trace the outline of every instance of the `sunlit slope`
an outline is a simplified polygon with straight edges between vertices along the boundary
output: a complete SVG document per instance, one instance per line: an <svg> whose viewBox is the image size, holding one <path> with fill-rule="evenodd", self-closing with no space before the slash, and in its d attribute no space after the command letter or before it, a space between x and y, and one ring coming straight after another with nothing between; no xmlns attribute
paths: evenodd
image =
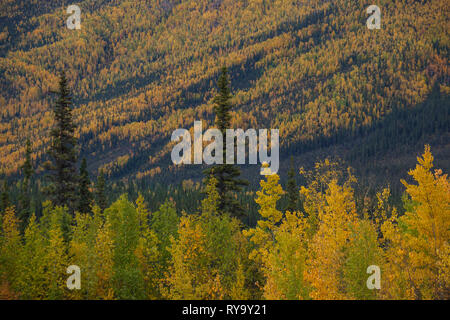
<svg viewBox="0 0 450 320"><path fill-rule="evenodd" d="M380 30L368 30L366 9L373 1L318 1L254 0L96 1L73 2L81 7L81 30L66 29L66 8L56 1L51 5L42 5L42 1L2 1L0 36L0 170L14 174L22 160L26 138L31 137L37 160L43 155L51 122L50 104L53 98L49 91L56 88L58 71L66 70L73 92L82 154L88 157L91 169L103 166L114 175L151 176L169 164L167 157L171 132L177 128L191 128L194 120L205 119L212 125L212 101L219 68L225 64L230 68L235 109L233 126L247 128L279 128L282 149L295 153L358 139L394 111L412 109L426 101L435 87L445 98L449 91L448 51L449 43L449 5L444 1L378 1L382 16ZM439 127L436 134L448 132L448 108L447 113L428 122ZM398 136L393 131L391 141ZM413 131L418 128L404 128Z"/></svg>

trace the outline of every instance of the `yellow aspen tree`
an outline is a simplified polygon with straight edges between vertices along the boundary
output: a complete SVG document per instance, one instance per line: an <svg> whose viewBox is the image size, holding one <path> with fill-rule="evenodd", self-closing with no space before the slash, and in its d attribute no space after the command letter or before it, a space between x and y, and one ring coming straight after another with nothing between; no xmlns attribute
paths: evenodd
<svg viewBox="0 0 450 320"><path fill-rule="evenodd" d="M159 287L159 281L158 266L160 257L157 246L158 240L154 232L148 228L140 235L138 244L134 254L137 256L139 262L139 266L143 277L145 294L148 299L156 299L160 298Z"/></svg>
<svg viewBox="0 0 450 320"><path fill-rule="evenodd" d="M244 233L256 247L250 254L250 258L258 262L262 266L267 258L268 256L268 250L272 247L275 240L275 230L277 229L277 225L281 220L284 214L276 208L277 203L278 201L284 193L282 187L279 183L279 176L276 174L271 174L266 176L266 180L261 180L260 183L261 189L256 193L257 197L254 201L261 207L258 211L262 218L257 223L256 227L248 230L244 230Z"/></svg>
<svg viewBox="0 0 450 320"><path fill-rule="evenodd" d="M310 295L312 299L346 299L347 297L343 289L343 280L341 275L345 261L345 249L347 244L350 240L352 230L355 226L357 220L356 209L352 188L348 186L339 186L336 180L332 180L328 187L325 198L325 205L318 215L319 220L318 231L313 237L308 249L308 253L307 266L305 272L305 278L310 284L312 288Z"/></svg>
<svg viewBox="0 0 450 320"><path fill-rule="evenodd" d="M105 211L106 220L110 223L114 244L114 260L113 270L114 293L116 298L121 299L143 299L145 296L143 280L138 259L134 253L138 245L140 230L140 222L137 211L133 204L127 199L126 195L123 195L107 209Z"/></svg>
<svg viewBox="0 0 450 320"><path fill-rule="evenodd" d="M232 244L230 252L227 256L232 255L233 262L229 265L228 269L223 270L223 272L232 274L232 276L226 278L230 280L226 284L228 292L226 298L243 300L248 299L259 299L261 291L255 284L260 275L252 260L249 259L249 254L251 249L251 245L247 238L242 231L242 223L235 218L232 218L230 227L231 231L231 242Z"/></svg>
<svg viewBox="0 0 450 320"><path fill-rule="evenodd" d="M450 183L447 175L442 173L442 170L438 169L432 172L434 158L431 153L430 146L426 145L422 158L418 158L418 164L415 169L410 171L409 175L413 177L417 184L409 184L405 181L402 182L406 188L406 190L414 204L413 211L405 213L405 223L419 234L416 236L407 234L407 238L414 248L418 249L410 253L411 260L417 267L422 266L428 266L420 277L427 283L423 289L424 295L434 298L445 299L449 293L444 279L440 278L438 265L441 261L442 254L448 244L450 237Z"/></svg>
<svg viewBox="0 0 450 320"><path fill-rule="evenodd" d="M44 260L45 268L45 278L47 281L47 294L45 298L50 300L59 299L66 297L68 289L67 290L66 281L68 276L66 270L69 265L69 262L67 254L67 246L64 240L63 229L62 216L67 214L66 210L60 207L56 207L51 212L49 229L47 235L48 240L47 241L46 252Z"/></svg>
<svg viewBox="0 0 450 320"><path fill-rule="evenodd" d="M346 258L343 269L343 279L347 296L352 299L363 300L376 299L378 290L367 288L367 280L369 276L367 273L367 267L374 265L379 267L383 270L382 250L378 245L377 234L375 225L368 220L359 220L352 231L346 251Z"/></svg>
<svg viewBox="0 0 450 320"><path fill-rule="evenodd" d="M304 211L308 221L308 228L307 235L309 239L317 232L319 224L319 212L323 212L326 204L326 191L328 188L330 183L334 180L347 186L350 186L355 180L350 168L345 171L343 166L337 161L331 161L328 159L316 162L314 168L311 170L306 170L302 167L299 174L303 175L307 182L307 186L300 186L300 195L302 200Z"/></svg>
<svg viewBox="0 0 450 320"><path fill-rule="evenodd" d="M383 236L382 229L383 224L390 218L397 215L397 209L389 204L389 199L391 195L389 188L386 188L376 194L377 202L376 206L373 211L370 218L367 213L368 212L364 212L365 219L371 219L373 223L376 230L379 241L379 246L386 247L386 242Z"/></svg>
<svg viewBox="0 0 450 320"><path fill-rule="evenodd" d="M418 157L418 163L414 169L409 171L409 175L414 179L417 184L410 184L402 180L410 199L406 201L406 213L395 221L390 221L384 225L384 233L391 242L388 254L389 263L393 273L397 274L397 284L394 282L386 293L389 298L442 299L448 298L448 283L445 276L442 272L442 268L447 262L448 244L450 237L450 186L448 177L439 169L432 171L434 160L429 146L427 145L422 157ZM409 293L404 296L401 291Z"/></svg>
<svg viewBox="0 0 450 320"><path fill-rule="evenodd" d="M185 299L189 297L197 299L224 299L249 297L249 294L245 288L246 277L245 260L247 256L246 242L240 231L240 224L238 220L227 215L219 214L217 210L219 198L215 186L217 181L214 177L209 179L206 188L207 197L202 201L202 212L200 216L196 215L183 216L178 229L178 239L173 241L171 249L172 257L172 266L170 270L169 282L170 296L176 299Z"/></svg>
<svg viewBox="0 0 450 320"><path fill-rule="evenodd" d="M144 283L144 290L147 298L152 299L160 298L159 285L159 277L158 268L160 257L158 249L158 238L154 232L149 228L149 212L146 206L143 196L140 193L136 201L136 210L138 215L140 227L140 232L138 244L135 253L138 259Z"/></svg>
<svg viewBox="0 0 450 320"><path fill-rule="evenodd" d="M265 262L265 268L264 272L267 280L264 289L264 297L267 299L283 300L308 299L309 289L303 278L303 274L305 270L306 250L307 246L306 237L306 221L300 212L286 212L280 226L275 233L275 243L269 251L268 258Z"/></svg>
<svg viewBox="0 0 450 320"><path fill-rule="evenodd" d="M171 243L171 239L177 239L178 235L177 236L179 220L174 204L168 201L167 201L160 206L158 211L154 212L150 215L150 224L152 232L156 235L156 241L158 256L158 262L155 266L157 271L159 298L163 297L161 289L165 284L166 274L169 268L171 257L169 250Z"/></svg>
<svg viewBox="0 0 450 320"><path fill-rule="evenodd" d="M212 272L206 264L206 237L196 216L184 214L180 219L178 230L178 239L172 238L172 244L169 250L172 257L167 279L166 279L168 287L161 289L166 298L175 300L186 299L211 299L214 294L210 291L214 288L212 285Z"/></svg>
<svg viewBox="0 0 450 320"><path fill-rule="evenodd" d="M412 265L408 262L407 249L402 242L402 237L399 225L398 213L394 212L389 219L384 222L382 226L382 231L384 238L384 243L386 244L385 259L386 263L383 272L383 282L381 288L380 296L384 299L414 299L415 295L414 291L415 291L413 284L411 283Z"/></svg>
<svg viewBox="0 0 450 320"><path fill-rule="evenodd" d="M248 289L246 287L246 272L244 264L239 258L235 275L235 279L234 283L232 283L230 291L230 296L231 300L245 300L250 298L250 293Z"/></svg>
<svg viewBox="0 0 450 320"><path fill-rule="evenodd" d="M113 265L114 245L110 226L108 222L105 222L98 230L95 242L94 250L96 259L95 264L96 281L95 290L96 299L105 300L110 300L114 299L113 280Z"/></svg>
<svg viewBox="0 0 450 320"><path fill-rule="evenodd" d="M443 288L450 288L450 245L447 241L443 246L441 250L439 252L439 257L438 255L439 260L437 264L438 268L438 276L442 284ZM444 299L449 300L450 298L447 290L446 297L444 294L443 297Z"/></svg>
<svg viewBox="0 0 450 320"><path fill-rule="evenodd" d="M244 268L246 264L248 255L248 250L247 239L241 234L241 223L237 218L226 215L216 213L212 214L204 212L201 216L199 221L205 234L206 240L206 254L207 264L213 267L213 271L216 275L214 282L217 288L216 292L220 292L220 298L226 299L230 299L232 295L248 296L248 292L244 287L237 284L238 278L245 282L245 277L246 273ZM241 272L238 268L242 268Z"/></svg>
<svg viewBox="0 0 450 320"><path fill-rule="evenodd" d="M240 281L245 281L244 261L247 256L246 244L246 240L242 235L240 230L241 225L238 219L227 214L219 214L219 195L216 187L217 179L211 176L205 189L207 196L202 202L202 212L199 220L205 233L206 241L206 257L208 260L208 264L214 267L213 271L216 275L214 280L215 292L221 292L221 298L228 299L233 295L243 297L249 295Z"/></svg>
<svg viewBox="0 0 450 320"><path fill-rule="evenodd" d="M13 206L6 208L3 217L3 221L2 225L3 229L2 240L2 247L0 248L1 266L3 279L0 279L0 282L4 282L10 290L14 290L17 284L18 279L20 275L18 271L20 261L19 260L22 246L19 228L19 221L15 214L15 210Z"/></svg>
<svg viewBox="0 0 450 320"><path fill-rule="evenodd" d="M97 230L97 227L94 223L94 217L89 214L76 212L74 220L74 224L72 228L72 236L69 245L69 252L71 264L79 266L82 271L82 285L80 290L72 290L69 296L73 299L91 299L95 298L95 286L96 282L95 265L95 255L94 248Z"/></svg>
<svg viewBox="0 0 450 320"><path fill-rule="evenodd" d="M144 283L144 290L147 298L152 299L157 299L161 297L159 290L159 268L158 268L160 257L158 249L158 238L149 225L149 216L150 214L148 210L144 199L141 193L139 193L136 203L136 209L139 221L140 228L138 244L135 253L138 259Z"/></svg>
<svg viewBox="0 0 450 320"><path fill-rule="evenodd" d="M149 216L150 214L147 208L144 198L140 192L137 199L136 200L136 209L141 230L139 231L144 232L147 228L148 230L149 222Z"/></svg>
<svg viewBox="0 0 450 320"><path fill-rule="evenodd" d="M201 206L201 210L202 214L207 215L212 215L217 214L218 207L219 195L216 187L218 182L216 178L214 176L209 179L208 183L205 188L205 193L208 195L202 201Z"/></svg>
<svg viewBox="0 0 450 320"><path fill-rule="evenodd" d="M253 265L248 269L252 271L249 277L252 288L252 296L258 297L263 294L268 275L270 271L266 269L269 259L269 253L273 248L275 241L275 232L283 216L282 212L278 210L276 206L278 201L284 193L283 189L279 183L279 176L276 174L268 174L265 180L260 180L260 190L256 192L257 196L255 202L260 205L259 213L262 218L258 221L256 226L247 230L242 230L243 235L249 239L250 248L248 257ZM265 170L270 170L264 163Z"/></svg>
<svg viewBox="0 0 450 320"><path fill-rule="evenodd" d="M45 285L46 281L45 276L45 267L44 262L46 253L45 240L40 229L35 215L34 214L30 217L28 225L25 230L23 251L21 251L19 271L20 275L18 284L19 290L24 299L41 299L45 298L47 291Z"/></svg>

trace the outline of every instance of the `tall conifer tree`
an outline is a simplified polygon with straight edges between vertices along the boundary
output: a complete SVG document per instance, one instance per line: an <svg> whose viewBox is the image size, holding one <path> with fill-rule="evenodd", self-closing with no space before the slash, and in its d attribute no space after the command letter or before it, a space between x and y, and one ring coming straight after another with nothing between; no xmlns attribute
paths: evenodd
<svg viewBox="0 0 450 320"><path fill-rule="evenodd" d="M55 124L51 132L51 144L48 153L50 159L45 166L49 172L48 176L49 184L46 186L45 191L54 204L58 206L68 206L69 212L73 213L76 203L76 195L78 178L76 169L77 155L77 140L74 135L76 127L73 122L72 113L72 101L68 87L67 81L64 71L60 76L58 96L59 96L53 110Z"/></svg>
<svg viewBox="0 0 450 320"><path fill-rule="evenodd" d="M216 116L215 124L222 133L223 139L223 145L222 154L223 164L217 164L205 170L206 178L206 185L211 177L215 177L217 181L216 187L219 195L218 204L218 211L221 213L228 213L233 216L238 217L243 215L244 211L240 203L236 200L235 193L241 191L242 186L249 185L247 181L237 178L241 175L238 167L232 164L226 164L226 130L231 128L231 114L230 116L231 104L230 102L231 98L230 85L227 68L223 67L218 81L219 93L214 99L215 105L214 109Z"/></svg>
<svg viewBox="0 0 450 320"><path fill-rule="evenodd" d="M3 184L3 189L1 194L0 197L0 211L2 211L2 212L6 210L6 208L10 206L9 193L9 189L7 179L6 181L6 177Z"/></svg>

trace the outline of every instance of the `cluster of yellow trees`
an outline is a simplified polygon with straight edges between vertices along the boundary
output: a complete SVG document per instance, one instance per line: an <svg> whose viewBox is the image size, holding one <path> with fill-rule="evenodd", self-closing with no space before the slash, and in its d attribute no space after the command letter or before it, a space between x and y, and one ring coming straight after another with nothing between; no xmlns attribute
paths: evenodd
<svg viewBox="0 0 450 320"><path fill-rule="evenodd" d="M45 299L323 299L448 299L450 286L450 191L449 178L439 170L433 170L433 157L428 146L409 175L415 180L411 184L403 181L408 197L404 199L406 212L399 217L396 209L389 204L389 189L377 193L377 204L373 210L357 210L353 186L355 179L351 172L336 171L336 164L327 160L319 162L312 171L301 170L309 182L298 191L302 194L303 210L296 212L283 212L277 209L277 202L284 192L275 173L263 179L255 200L260 207L261 218L253 229L244 227L238 219L217 215L217 193L214 178L206 187L206 196L198 213L178 215L170 202L164 203L157 212L149 213L141 195L134 205L123 196L103 212L97 206L91 215L77 213L73 219L64 210L46 203L43 215L38 221L33 215L23 236L19 233L19 223L12 206L1 214L0 259L0 298ZM81 268L81 290L68 290L66 269L71 264ZM381 289L368 289L366 282L369 275L366 271L371 264L381 268Z"/></svg>

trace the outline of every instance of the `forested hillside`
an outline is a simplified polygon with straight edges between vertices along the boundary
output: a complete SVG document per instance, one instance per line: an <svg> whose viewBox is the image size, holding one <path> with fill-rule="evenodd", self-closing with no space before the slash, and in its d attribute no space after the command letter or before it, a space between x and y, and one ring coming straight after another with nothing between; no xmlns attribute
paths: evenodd
<svg viewBox="0 0 450 320"><path fill-rule="evenodd" d="M148 178L175 171L168 157L170 135L175 128L191 128L195 119L213 124L213 98L220 66L227 65L230 71L233 97L232 125L243 128L279 128L282 159L292 154L302 162L309 161L322 153L335 153L356 166L380 159L375 165L398 172L411 166L425 142L432 145L443 169L449 169L449 99L450 83L448 66L449 28L449 5L447 1L380 0L376 3L381 9L381 30L368 30L366 9L373 1L245 0L169 0L119 1L95 0L72 2L81 8L81 30L70 30L65 26L67 1L22 1L2 0L0 6L0 170L7 175L15 175L25 158L26 138L31 139L32 158L41 166L48 143L52 121L51 109L60 71L65 70L74 99L74 114L82 157L86 156L89 170L96 173L101 166L111 178L131 177ZM393 163L393 153L403 158L401 164Z"/></svg>
<svg viewBox="0 0 450 320"><path fill-rule="evenodd" d="M78 1L0 0L0 299L80 299L283 300L450 299L450 140L449 1L378 0L382 26L373 30L366 25L370 1L340 0L145 0L138 1L94 0ZM224 137L228 128L279 129L280 163L279 171L270 131L270 162L263 159L261 132L250 151L259 145L257 164L205 161L227 153L229 144ZM192 154L197 165L172 161L171 152L176 149L171 134L177 129L187 129L181 137L189 136L197 119L202 121L204 130L215 127L214 143L202 142L211 157L197 157L202 146L194 136L193 148L183 148L183 158ZM73 3L81 7L81 30L66 27L67 7Z"/></svg>

